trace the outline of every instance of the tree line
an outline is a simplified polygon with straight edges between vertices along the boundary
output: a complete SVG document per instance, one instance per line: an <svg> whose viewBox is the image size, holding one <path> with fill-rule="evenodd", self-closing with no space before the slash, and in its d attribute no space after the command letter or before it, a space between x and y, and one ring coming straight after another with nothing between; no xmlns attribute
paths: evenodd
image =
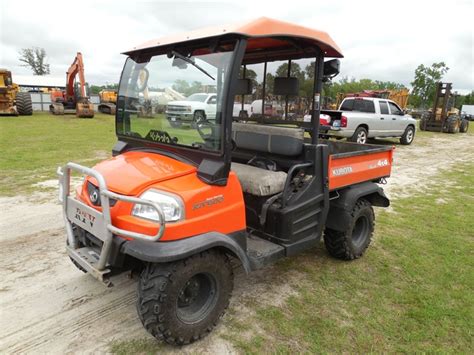
<svg viewBox="0 0 474 355"><path fill-rule="evenodd" d="M437 82L441 81L450 68L443 62L438 62L428 66L421 64L415 69L414 78L411 83L412 89L410 93L409 106L416 108L429 108L433 105ZM337 81L328 82L323 85L323 95L331 101L335 101L338 93L355 93L367 90L397 90L405 88L404 84L388 81L382 81L365 78L357 80L349 77L343 77ZM19 53L22 66L29 67L35 75L46 75L50 73L50 67L46 59L47 55L44 48L33 47L21 49ZM300 90L299 96L308 100L312 97L314 72L314 61L304 68L297 63L292 63L290 70L290 76L299 78ZM173 88L187 96L200 90L212 92L212 87L205 86L196 80L190 84L183 80L178 80L174 83ZM288 72L288 63L284 63L277 68L275 75L271 73L266 73L266 92L273 92L274 77L287 76ZM458 95L455 91L455 107L466 105L474 104L474 90L466 95ZM263 91L262 82L257 82L257 73L247 68L245 77L252 80L257 96L261 97ZM90 85L90 93L97 94L104 89L118 89L118 84L96 86Z"/></svg>

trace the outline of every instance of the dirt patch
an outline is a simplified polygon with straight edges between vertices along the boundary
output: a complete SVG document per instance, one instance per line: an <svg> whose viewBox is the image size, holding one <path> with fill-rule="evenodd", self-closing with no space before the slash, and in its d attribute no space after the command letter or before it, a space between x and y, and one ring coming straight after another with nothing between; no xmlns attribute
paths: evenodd
<svg viewBox="0 0 474 355"><path fill-rule="evenodd" d="M64 249L65 237L60 205L56 203L57 185L56 180L39 183L37 188L46 190L29 197L0 198L2 213L0 221L1 235L0 241L2 277L0 281L0 330L0 352L44 353L87 352L105 352L112 341L145 338L150 337L144 330L136 314L135 305L136 280L130 279L124 274L112 278L115 288L106 288L91 277L78 271L69 260ZM393 174L385 188L389 196L395 199L423 191L438 172L468 161L473 161L474 151L474 135L439 135L432 139L419 139L411 146L397 146L394 158ZM210 336L199 342L182 349L163 347L164 352L207 353L232 353L236 351L222 336L226 331L226 324L233 319L250 319L257 306L283 306L288 297L296 293L294 286L305 276L297 272L285 271L284 276L278 267L269 267L247 277L240 268L236 270L235 289L229 313L224 320ZM252 325L253 332L256 326Z"/></svg>
<svg viewBox="0 0 474 355"><path fill-rule="evenodd" d="M441 169L446 170L466 162L470 162L474 161L474 135L466 134L458 134L454 135L444 134L441 134L431 139L421 137L410 146L396 146L392 171L392 175L384 189L388 196L392 198L401 198L409 196L415 193L422 193L431 182L430 178L436 175ZM448 180L445 184L451 184Z"/></svg>

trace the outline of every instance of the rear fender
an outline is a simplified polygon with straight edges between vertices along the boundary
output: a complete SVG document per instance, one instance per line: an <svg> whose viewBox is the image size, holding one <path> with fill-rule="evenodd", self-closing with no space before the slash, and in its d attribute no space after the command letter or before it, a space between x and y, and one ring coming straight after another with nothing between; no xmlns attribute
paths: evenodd
<svg viewBox="0 0 474 355"><path fill-rule="evenodd" d="M330 201L330 206L328 216L326 222L326 227L338 231L345 231L351 225L351 212L359 199L363 198L370 202L373 206L384 207L388 207L390 203L382 188L373 182L367 182L359 184L353 185L338 191L339 197Z"/></svg>
<svg viewBox="0 0 474 355"><path fill-rule="evenodd" d="M175 241L163 242L153 242L138 240L133 240L125 242L122 246L121 252L132 257L145 262L162 263L180 260L206 250L215 248L220 249L224 252L231 254L239 259L247 273L251 271L250 262L246 253L246 231L241 231L230 235L226 235L218 232L211 232Z"/></svg>

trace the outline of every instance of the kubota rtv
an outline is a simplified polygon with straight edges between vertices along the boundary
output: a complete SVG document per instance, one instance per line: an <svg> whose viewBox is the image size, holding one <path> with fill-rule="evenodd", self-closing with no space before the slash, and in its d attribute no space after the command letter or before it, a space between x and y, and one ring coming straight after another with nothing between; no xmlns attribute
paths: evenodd
<svg viewBox="0 0 474 355"><path fill-rule="evenodd" d="M59 171L67 236L67 253L79 268L110 285L110 273L131 269L139 272L137 311L144 326L153 336L173 344L186 344L199 339L209 333L227 308L233 287L233 271L230 260L236 259L248 273L281 258L294 255L317 245L323 235L327 250L334 257L350 260L360 257L369 245L374 227L373 205L387 207L390 203L377 183L390 175L393 148L320 140L318 131L323 77L331 77L338 73L339 61L335 59L324 62L325 57L342 58L341 51L327 33L267 18L261 18L247 23L202 30L151 41L127 51L118 91L116 118L117 143L113 149L113 157L89 168L70 162ZM201 119L197 125L171 125L164 114L152 113L152 117L142 118L138 109L147 98L146 92L178 85L188 91L216 93L213 120ZM310 97L302 94L302 83L308 76L292 77L292 69L307 64L313 73ZM235 102L244 104L261 100L262 108L248 118L233 114ZM74 196L70 195L70 171L80 172L87 177ZM280 106L283 110L264 110L266 100ZM303 119L308 113L312 118L309 123Z"/></svg>

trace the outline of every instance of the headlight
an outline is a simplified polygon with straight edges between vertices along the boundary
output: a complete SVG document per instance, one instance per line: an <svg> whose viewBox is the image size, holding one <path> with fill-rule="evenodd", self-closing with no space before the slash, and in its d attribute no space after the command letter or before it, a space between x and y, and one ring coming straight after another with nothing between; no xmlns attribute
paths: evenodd
<svg viewBox="0 0 474 355"><path fill-rule="evenodd" d="M186 106L186 111L188 112L192 112L192 107L190 106Z"/></svg>
<svg viewBox="0 0 474 355"><path fill-rule="evenodd" d="M161 208L165 217L165 222L172 222L180 220L184 218L184 206L181 197L151 189L143 193L140 198L157 203ZM159 221L159 217L157 211L151 206L139 204L135 204L132 210L132 215L142 218L157 221Z"/></svg>

